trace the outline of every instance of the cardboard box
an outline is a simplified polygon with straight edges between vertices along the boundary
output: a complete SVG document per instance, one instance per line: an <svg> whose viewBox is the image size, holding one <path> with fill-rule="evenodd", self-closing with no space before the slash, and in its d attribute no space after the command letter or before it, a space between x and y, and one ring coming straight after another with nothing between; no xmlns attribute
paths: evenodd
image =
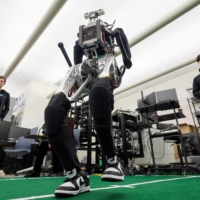
<svg viewBox="0 0 200 200"><path fill-rule="evenodd" d="M180 129L183 135L184 134L195 132L196 134L196 127L193 125L188 124L186 123L182 123L184 124L179 124Z"/></svg>
<svg viewBox="0 0 200 200"><path fill-rule="evenodd" d="M173 146L174 150L174 157L176 161L180 161L180 159L178 155L177 143L176 145L174 142Z"/></svg>

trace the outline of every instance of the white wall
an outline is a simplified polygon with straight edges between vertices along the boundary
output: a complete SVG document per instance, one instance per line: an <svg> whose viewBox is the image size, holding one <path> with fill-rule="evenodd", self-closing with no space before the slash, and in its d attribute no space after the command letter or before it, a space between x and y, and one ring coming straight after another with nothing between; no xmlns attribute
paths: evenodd
<svg viewBox="0 0 200 200"><path fill-rule="evenodd" d="M20 94L18 94L16 99L15 104L13 111L13 115L15 116L15 125L19 126L20 128L21 124L23 118L26 105L27 99L29 92L31 83L29 81L29 84L25 85L23 89L22 89Z"/></svg>
<svg viewBox="0 0 200 200"><path fill-rule="evenodd" d="M186 118L181 119L180 118L179 123L183 123L194 124L192 118L189 108L187 100L187 98L189 95L186 89L192 87L193 79L193 78L199 74L197 70L195 70L188 73L170 80L169 81L161 82L161 83L157 85L143 90L144 96L149 94L155 91L160 91L168 89L175 88L177 93L178 98L180 103L180 106L183 110L183 112L186 116ZM137 100L141 98L141 92L138 92L128 96L115 101L115 105L114 110L121 108L126 109L135 110L137 107ZM159 114L162 115L162 114L171 112L173 111L160 111Z"/></svg>
<svg viewBox="0 0 200 200"><path fill-rule="evenodd" d="M6 116L5 115L4 121L6 121L10 122L11 120L12 115L15 103L15 98L11 97L10 98L10 102L9 111Z"/></svg>
<svg viewBox="0 0 200 200"><path fill-rule="evenodd" d="M32 128L36 127L41 128L41 127L44 123L44 111L50 99L47 99L46 97L49 92L50 88L51 90L50 86L46 85L43 84L35 81L32 81L31 80L29 89L28 94L26 101L26 106L25 104L24 112L20 127Z"/></svg>

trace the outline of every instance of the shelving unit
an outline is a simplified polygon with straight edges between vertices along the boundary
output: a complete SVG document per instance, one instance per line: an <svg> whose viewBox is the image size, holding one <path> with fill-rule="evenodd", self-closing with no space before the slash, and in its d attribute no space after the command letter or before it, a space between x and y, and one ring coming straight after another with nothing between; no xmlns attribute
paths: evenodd
<svg viewBox="0 0 200 200"><path fill-rule="evenodd" d="M96 164L99 163L98 158L99 149L97 139L95 134L95 142L92 142L92 136L94 136L94 129L93 122L91 114L89 107L89 103L88 98L87 100L88 95L85 95L80 97L73 102L71 102L72 107L70 111L69 112L69 116L74 119L74 124L76 129L85 129L86 131L86 135L85 139L81 141L81 148L77 150L83 151L87 151L87 171L90 175L92 172L92 167L91 163L92 157L92 151L95 151L96 153Z"/></svg>
<svg viewBox="0 0 200 200"><path fill-rule="evenodd" d="M119 156L123 161L123 167L128 167L128 160L131 159L139 158L144 156L142 142L141 127L138 122L138 115L134 116L130 114L131 112L132 111L118 109L112 114L113 122L114 122L118 124L118 126L113 126L114 134L115 145L118 151L119 155ZM140 147L136 152L134 149L134 143L139 145ZM133 139L132 135L133 133L137 134L138 138L137 139ZM116 132L122 133L121 134L117 136ZM120 141L119 143L121 144L119 148L118 144L118 140Z"/></svg>
<svg viewBox="0 0 200 200"><path fill-rule="evenodd" d="M197 118L196 115L197 110L196 106L199 102L200 105L200 99L198 99L192 96L193 97L187 98L187 99L190 110L194 124L196 128L196 131L199 141L200 144L200 118ZM190 88L186 89L187 92L192 93L192 89L194 88Z"/></svg>
<svg viewBox="0 0 200 200"><path fill-rule="evenodd" d="M153 164L153 168L151 168L149 173L151 173L151 171L181 171L183 175L184 174L189 170L189 168L187 160L186 153L184 145L183 137L181 132L179 129L173 130L172 130L168 133L165 134L165 133L160 134L152 135L150 128L150 125L148 116L148 112L152 110L152 106L154 107L154 110L158 111L169 110L173 110L173 113L161 116L158 117L158 122L162 121L173 120L171 119L175 120L177 125L178 125L178 119L185 117L182 113L176 112L175 108L180 108L179 104L175 101L174 101L168 100L170 101L164 101L166 102L155 104L157 105L148 106L136 109L141 113L146 113L147 122L149 129L149 137ZM184 164L182 159L180 165L177 166L164 168L162 166L161 168L156 165L155 159L153 146L153 142L152 140L157 137L174 136L174 135L180 138L180 145L181 149L184 159L185 163ZM159 119L160 117L160 121Z"/></svg>

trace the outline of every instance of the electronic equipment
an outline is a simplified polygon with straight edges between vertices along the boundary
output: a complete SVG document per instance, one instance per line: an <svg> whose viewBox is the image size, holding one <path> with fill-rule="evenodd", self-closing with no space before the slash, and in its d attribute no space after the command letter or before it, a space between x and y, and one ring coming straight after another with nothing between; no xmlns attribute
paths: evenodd
<svg viewBox="0 0 200 200"><path fill-rule="evenodd" d="M197 133L192 132L194 133L190 133L184 134L182 135L183 139L188 137L190 141L189 141L193 147L194 153L193 151L194 155L196 155L200 156L200 145L199 138L197 134Z"/></svg>
<svg viewBox="0 0 200 200"><path fill-rule="evenodd" d="M160 166L167 165L170 163L174 163L175 162L174 153L174 149L171 143L165 143L162 136L157 138L155 138L152 140L153 144L154 154L157 166L158 165L162 165ZM149 165L153 165L151 148L150 145L150 141L149 136L148 129L143 129L142 132L142 142L144 154L144 157L142 158L138 158L135 160L135 164L140 165L148 166ZM160 132L160 130L156 129L150 129L152 134L156 134Z"/></svg>
<svg viewBox="0 0 200 200"><path fill-rule="evenodd" d="M13 126L11 126L9 131L8 138L18 138L22 136L25 136L30 134L30 129L26 128L17 127Z"/></svg>
<svg viewBox="0 0 200 200"><path fill-rule="evenodd" d="M85 53L86 56L91 58L100 56L110 52L110 53L114 53L114 42L113 31L109 28L111 27L107 23L103 22L99 19L98 18L97 20L98 16L105 14L103 9L99 9L101 10L90 12L91 13L86 13L85 16L86 19L90 18L90 22L87 26L83 25L79 27L79 44Z"/></svg>
<svg viewBox="0 0 200 200"><path fill-rule="evenodd" d="M155 105L157 102L156 97L156 93L154 92L144 97L144 99L140 98L142 99L137 100L138 106L138 108L142 108L140 107Z"/></svg>
<svg viewBox="0 0 200 200"><path fill-rule="evenodd" d="M156 111L161 110L173 109L172 108L172 107L169 103L169 105L165 104L168 102L174 102L173 107L173 108L179 108L179 103L176 91L175 89L167 89L169 90L165 90L151 93L152 94L147 95L142 99L137 100L138 108L147 107L149 107L148 110L149 113L156 113Z"/></svg>
<svg viewBox="0 0 200 200"><path fill-rule="evenodd" d="M157 92L156 93L157 103L160 103L168 101L174 101L178 103L179 105L179 103L176 91L175 89L167 89L169 90L165 90Z"/></svg>
<svg viewBox="0 0 200 200"><path fill-rule="evenodd" d="M38 133L38 127L33 127L35 128L30 129L30 134L35 135L39 134Z"/></svg>
<svg viewBox="0 0 200 200"><path fill-rule="evenodd" d="M142 100L142 98L138 100L137 99L138 108L147 107L149 107L148 112L150 115L154 115L156 116L157 114L155 105L157 104L156 95L156 93L154 92L150 94L145 96Z"/></svg>
<svg viewBox="0 0 200 200"><path fill-rule="evenodd" d="M0 141L3 140L3 141L7 140L10 127L11 127L11 122L3 121L1 122L0 123Z"/></svg>
<svg viewBox="0 0 200 200"><path fill-rule="evenodd" d="M165 129L169 129L169 128L174 126L174 124L173 123L169 124L165 123L160 123L160 121L157 125L157 129L161 130Z"/></svg>
<svg viewBox="0 0 200 200"><path fill-rule="evenodd" d="M125 129L126 133L125 132L126 136L126 142L127 152L134 154L138 154L140 153L140 149L139 138L138 133L135 131L133 132L128 129ZM118 151L122 152L123 150L123 144L122 135L121 131L116 131L115 133L114 142L115 140L115 145Z"/></svg>

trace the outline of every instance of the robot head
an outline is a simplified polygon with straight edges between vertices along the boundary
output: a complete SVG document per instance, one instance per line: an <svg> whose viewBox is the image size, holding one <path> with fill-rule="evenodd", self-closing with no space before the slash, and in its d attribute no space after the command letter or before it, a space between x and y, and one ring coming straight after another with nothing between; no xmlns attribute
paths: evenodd
<svg viewBox="0 0 200 200"><path fill-rule="evenodd" d="M90 21L88 25L83 25L79 27L79 44L85 53L85 54L88 58L92 58L97 57L100 55L103 55L110 52L114 46L114 42L113 33L109 27L110 25L106 24L108 23L102 22L99 18L98 20L98 16L105 14L104 10L100 8L100 10L87 13L86 12L84 16L86 19L90 19Z"/></svg>
<svg viewBox="0 0 200 200"><path fill-rule="evenodd" d="M89 12L90 13L85 13L84 16L85 19L90 19L90 22L93 18L94 20L99 18L97 17L105 14L105 13L103 9L98 9L100 10Z"/></svg>

